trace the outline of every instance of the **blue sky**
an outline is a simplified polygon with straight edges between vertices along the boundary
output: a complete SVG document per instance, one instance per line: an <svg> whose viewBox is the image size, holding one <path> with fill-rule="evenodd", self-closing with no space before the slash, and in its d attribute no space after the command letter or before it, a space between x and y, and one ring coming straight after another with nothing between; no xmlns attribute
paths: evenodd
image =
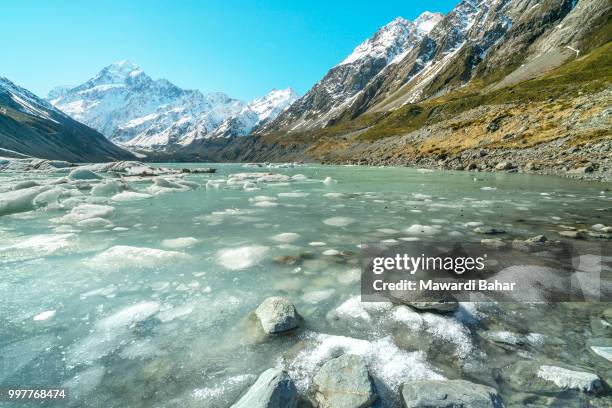
<svg viewBox="0 0 612 408"><path fill-rule="evenodd" d="M400 1L322 0L299 1L283 0L255 1L172 1L168 0L146 1L41 1L21 0L3 2L0 18L0 36L2 43L0 74L44 97L53 86L82 83L111 62L127 59L139 65L153 78L165 78L181 87L199 89L205 92L222 91L233 97L248 99L264 94L273 88L294 87L300 94L304 93L357 45L379 28L398 16L413 19L425 10L447 13L459 0Z"/></svg>

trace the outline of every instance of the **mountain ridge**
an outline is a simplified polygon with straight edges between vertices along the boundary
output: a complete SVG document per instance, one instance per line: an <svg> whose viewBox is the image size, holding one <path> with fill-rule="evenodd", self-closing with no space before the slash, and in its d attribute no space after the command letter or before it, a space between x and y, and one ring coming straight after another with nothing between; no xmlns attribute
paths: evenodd
<svg viewBox="0 0 612 408"><path fill-rule="evenodd" d="M114 145L98 132L74 120L28 90L17 85L5 77L0 77L0 148L5 152L9 152L41 158L63 160L74 162L93 162L117 160L135 158L132 154Z"/></svg>
<svg viewBox="0 0 612 408"><path fill-rule="evenodd" d="M270 119L299 97L291 88L280 91L276 90L248 103L232 98L221 92L204 94L197 90L182 89L165 79L153 80L137 65L128 61L119 61L104 68L89 80L78 86L54 88L48 95L49 102L72 117L98 130L111 140L131 148L164 149L173 146L186 146L198 139L220 137L234 137L248 135L252 128Z"/></svg>

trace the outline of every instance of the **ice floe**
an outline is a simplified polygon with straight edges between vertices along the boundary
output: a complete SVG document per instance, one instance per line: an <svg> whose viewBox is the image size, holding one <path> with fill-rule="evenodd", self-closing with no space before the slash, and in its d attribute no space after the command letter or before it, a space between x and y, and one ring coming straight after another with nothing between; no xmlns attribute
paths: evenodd
<svg viewBox="0 0 612 408"><path fill-rule="evenodd" d="M150 194L134 192L130 191L125 191L114 195L111 199L114 201L134 201L151 198L152 197Z"/></svg>
<svg viewBox="0 0 612 408"><path fill-rule="evenodd" d="M330 226L342 227L347 226L353 223L355 220L349 217L345 217L339 216L337 217L333 217L323 220L323 223Z"/></svg>
<svg viewBox="0 0 612 408"><path fill-rule="evenodd" d="M193 237L181 237L177 238L171 239L166 239L162 241L162 246L172 249L188 248L198 243L200 241Z"/></svg>
<svg viewBox="0 0 612 408"><path fill-rule="evenodd" d="M236 248L224 249L217 252L217 263L218 263L228 269L233 270L242 270L250 267L258 263L263 260L269 251L269 247L257 245L250 246L244 246Z"/></svg>
<svg viewBox="0 0 612 408"><path fill-rule="evenodd" d="M178 261L184 261L190 259L189 255L175 251L169 251L152 248L117 245L107 249L91 258L88 263L91 268L105 270L134 269L152 269L160 267L164 265L172 264Z"/></svg>

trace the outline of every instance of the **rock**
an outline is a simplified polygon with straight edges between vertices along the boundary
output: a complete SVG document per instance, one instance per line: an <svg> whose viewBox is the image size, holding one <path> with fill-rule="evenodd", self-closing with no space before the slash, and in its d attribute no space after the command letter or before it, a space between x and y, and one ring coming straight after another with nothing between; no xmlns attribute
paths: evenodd
<svg viewBox="0 0 612 408"><path fill-rule="evenodd" d="M537 236L533 237L523 241L523 240L516 239L512 241L512 248L527 252L533 252L537 251L542 248L547 241L546 237L542 235Z"/></svg>
<svg viewBox="0 0 612 408"><path fill-rule="evenodd" d="M409 302L405 304L418 310L425 311L435 311L445 313L449 312L453 312L458 309L459 305L457 301L449 300L450 301L428 302Z"/></svg>
<svg viewBox="0 0 612 408"><path fill-rule="evenodd" d="M328 361L322 366L314 378L314 383L316 387L316 392L315 396L320 408L366 408L371 406L377 398L373 388L366 364L362 357L350 354L346 354Z"/></svg>
<svg viewBox="0 0 612 408"><path fill-rule="evenodd" d="M285 371L274 368L270 368L261 374L255 383L231 408L297 408L298 396L296 387L292 380Z"/></svg>
<svg viewBox="0 0 612 408"><path fill-rule="evenodd" d="M496 170L508 170L514 167L513 166L510 162L508 162L502 161L504 162L499 162L495 167Z"/></svg>
<svg viewBox="0 0 612 408"><path fill-rule="evenodd" d="M473 231L476 233L491 235L504 234L506 231L502 229L484 226L479 226L481 227L476 227Z"/></svg>
<svg viewBox="0 0 612 408"><path fill-rule="evenodd" d="M432 292L427 292L419 293L416 291L408 291L394 290L389 292L389 299L392 303L406 305L411 307L420 311L438 312L442 313L453 312L458 309L459 305L455 297L449 292L444 292L436 293L437 301L432 301ZM419 301L419 297L428 300Z"/></svg>
<svg viewBox="0 0 612 408"><path fill-rule="evenodd" d="M562 367L546 365L541 365L537 375L538 377L553 383L558 387L562 389L573 389L589 393L597 393L603 390L603 381L598 375L587 372L570 370Z"/></svg>
<svg viewBox="0 0 612 408"><path fill-rule="evenodd" d="M559 231L558 234L564 237L575 239L583 239L584 237L583 233L579 231Z"/></svg>
<svg viewBox="0 0 612 408"><path fill-rule="evenodd" d="M546 364L535 361L518 361L510 366L506 367L503 373L507 382L516 390L523 392L530 392L534 393L547 392L562 392L560 391L571 389L588 393L597 394L605 389L605 383L598 375L590 372L580 371L580 369L559 367L554 362Z"/></svg>
<svg viewBox="0 0 612 408"><path fill-rule="evenodd" d="M527 171L533 171L538 170L538 166L533 162L529 162L524 166L524 170Z"/></svg>
<svg viewBox="0 0 612 408"><path fill-rule="evenodd" d="M548 241L547 237L543 235L539 235L535 236L526 240L526 242L535 243L543 243L547 241Z"/></svg>
<svg viewBox="0 0 612 408"><path fill-rule="evenodd" d="M420 380L404 383L401 387L401 398L406 408L501 408L503 405L501 398L495 389L491 387L462 380Z"/></svg>
<svg viewBox="0 0 612 408"><path fill-rule="evenodd" d="M260 321L264 331L268 334L274 334L284 332L296 328L299 324L300 318L293 304L288 300L282 297L269 297L262 302L255 312Z"/></svg>
<svg viewBox="0 0 612 408"><path fill-rule="evenodd" d="M505 242L498 238L485 238L480 241L483 245L485 245L494 248L502 248L506 246Z"/></svg>

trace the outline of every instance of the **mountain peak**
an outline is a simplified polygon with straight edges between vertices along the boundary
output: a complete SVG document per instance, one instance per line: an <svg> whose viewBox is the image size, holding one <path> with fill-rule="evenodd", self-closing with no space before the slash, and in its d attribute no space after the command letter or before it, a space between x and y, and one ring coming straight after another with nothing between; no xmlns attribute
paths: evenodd
<svg viewBox="0 0 612 408"><path fill-rule="evenodd" d="M416 19L414 23L402 17L398 17L379 29L374 35L356 47L352 53L343 61L339 65L351 64L366 58L371 58L376 59L385 58L388 62L393 60L396 56L404 52L412 47L420 37L428 33L443 18L441 13L424 12Z"/></svg>
<svg viewBox="0 0 612 408"><path fill-rule="evenodd" d="M421 14L414 22L414 24L418 30L424 33L428 33L443 19L444 15L440 13L434 13L426 11Z"/></svg>

